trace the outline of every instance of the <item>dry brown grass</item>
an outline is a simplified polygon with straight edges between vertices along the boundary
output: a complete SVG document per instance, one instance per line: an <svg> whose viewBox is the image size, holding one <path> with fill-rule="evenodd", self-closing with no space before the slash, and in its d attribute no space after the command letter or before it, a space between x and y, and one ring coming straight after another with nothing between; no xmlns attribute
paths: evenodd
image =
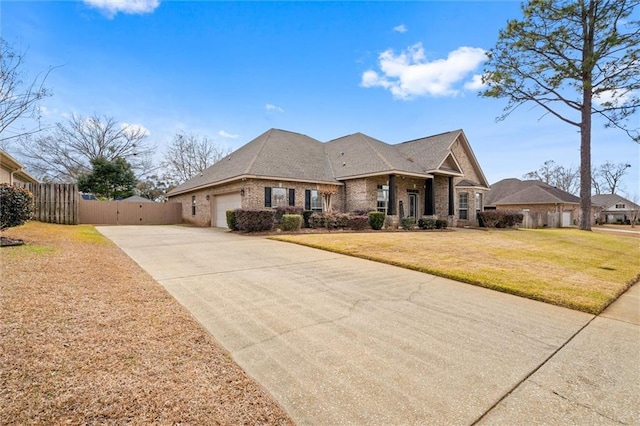
<svg viewBox="0 0 640 426"><path fill-rule="evenodd" d="M64 226L31 222L24 226L6 231L6 236L25 239L26 246L0 248L0 424L185 424L204 425L227 424L293 424L288 416L259 385L245 374L191 315L157 283L119 249L89 226Z"/></svg>
<svg viewBox="0 0 640 426"><path fill-rule="evenodd" d="M454 232L417 232L329 233L312 235L284 235L273 238L408 268L591 313L599 313L640 277L640 246L636 235L587 232L570 229L542 229L538 230L506 230L500 231L458 230Z"/></svg>

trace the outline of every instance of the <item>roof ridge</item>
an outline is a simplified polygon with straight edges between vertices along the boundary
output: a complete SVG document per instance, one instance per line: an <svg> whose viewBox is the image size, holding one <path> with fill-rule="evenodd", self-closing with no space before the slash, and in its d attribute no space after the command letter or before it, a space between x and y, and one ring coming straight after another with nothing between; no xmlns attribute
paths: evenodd
<svg viewBox="0 0 640 426"><path fill-rule="evenodd" d="M259 148L254 156L247 166L244 171L245 174L249 174L258 157L259 157L265 146L267 141L271 135L271 133L275 129L271 128L264 134L265 136Z"/></svg>
<svg viewBox="0 0 640 426"><path fill-rule="evenodd" d="M456 130L447 131L432 135L426 136L421 137L398 143L397 145L400 145L408 143L415 142L420 140L432 138L444 135L450 133L459 132L463 130L461 129L454 129Z"/></svg>
<svg viewBox="0 0 640 426"><path fill-rule="evenodd" d="M378 151L370 141L372 138L362 133L358 132L357 135L358 135L364 139L365 141L381 160L385 163L387 167L391 170L394 168L392 164ZM378 142L385 143L381 141L380 141ZM393 148L393 147L389 145L389 146ZM405 157L401 155L403 158Z"/></svg>

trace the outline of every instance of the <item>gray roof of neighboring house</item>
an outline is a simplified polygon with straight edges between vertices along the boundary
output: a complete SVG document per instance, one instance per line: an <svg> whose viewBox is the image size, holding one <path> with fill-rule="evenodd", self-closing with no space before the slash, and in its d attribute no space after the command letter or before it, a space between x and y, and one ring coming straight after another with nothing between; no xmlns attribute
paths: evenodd
<svg viewBox="0 0 640 426"><path fill-rule="evenodd" d="M133 195L133 196L128 197L121 200L119 201L128 202L154 202L151 200L137 195Z"/></svg>
<svg viewBox="0 0 640 426"><path fill-rule="evenodd" d="M592 196L592 203L598 206L606 209L615 207L616 204L623 203L627 205L629 209L636 209L640 208L640 207L631 201L619 195L615 194L597 194Z"/></svg>
<svg viewBox="0 0 640 426"><path fill-rule="evenodd" d="M485 206L491 206L505 204L552 204L561 203L580 204L580 198L567 192L551 186L541 181L533 180L528 180L524 181L514 178L507 178L491 185L491 190L485 195Z"/></svg>
<svg viewBox="0 0 640 426"><path fill-rule="evenodd" d="M432 172L450 173L460 176L460 170L453 170L458 167L450 158L452 145L460 137L476 163L475 157L463 134L462 129L395 145L391 145L361 133L356 133L324 143L299 133L275 129L271 129L248 143L194 177L170 191L169 195L174 195L209 186L220 184L241 178L257 178L340 184L342 180L388 173L399 173L424 177L430 177ZM484 187L488 184L480 169L476 166L483 181L478 184Z"/></svg>

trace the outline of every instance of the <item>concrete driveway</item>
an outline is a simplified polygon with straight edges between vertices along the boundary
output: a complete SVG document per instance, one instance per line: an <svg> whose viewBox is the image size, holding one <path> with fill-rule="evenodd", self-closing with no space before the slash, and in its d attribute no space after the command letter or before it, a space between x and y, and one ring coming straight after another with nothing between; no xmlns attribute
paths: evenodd
<svg viewBox="0 0 640 426"><path fill-rule="evenodd" d="M100 232L115 242L190 311L230 353L235 361L260 382L300 425L381 424L565 424L638 424L640 326L624 319L597 317L408 270L258 237L237 235L215 229L174 226L98 227Z"/></svg>

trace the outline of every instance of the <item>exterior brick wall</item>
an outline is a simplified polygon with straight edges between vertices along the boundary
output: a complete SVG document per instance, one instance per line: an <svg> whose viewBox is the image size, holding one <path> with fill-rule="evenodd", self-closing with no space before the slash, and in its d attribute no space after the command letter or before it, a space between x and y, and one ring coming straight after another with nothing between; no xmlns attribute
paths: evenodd
<svg viewBox="0 0 640 426"><path fill-rule="evenodd" d="M465 148L464 144L458 140L452 146L451 151L459 164L465 175L464 177L454 177L454 226L462 226L469 225L474 226L478 225L476 211L484 209L482 205L476 207L476 193L482 194L480 203L482 204L486 190L480 188L462 187L455 187L463 180L467 180L476 183L482 183L483 181L480 171L476 168L471 160L470 154ZM459 193L468 193L468 220L463 220L459 219Z"/></svg>

